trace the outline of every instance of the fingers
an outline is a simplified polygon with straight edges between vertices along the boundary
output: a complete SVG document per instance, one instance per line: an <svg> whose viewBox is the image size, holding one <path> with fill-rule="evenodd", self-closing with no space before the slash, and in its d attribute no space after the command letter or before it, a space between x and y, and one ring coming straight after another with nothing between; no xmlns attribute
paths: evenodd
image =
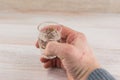
<svg viewBox="0 0 120 80"><path fill-rule="evenodd" d="M45 63L49 61L49 59L44 58L40 58L40 61L43 63Z"/></svg>
<svg viewBox="0 0 120 80"><path fill-rule="evenodd" d="M52 67L52 61L49 61L44 64L44 68L48 68Z"/></svg>
<svg viewBox="0 0 120 80"><path fill-rule="evenodd" d="M69 28L62 25L51 25L49 26L48 26L41 30L43 30L48 29L48 27L56 28L60 26L61 28L62 26L61 35L62 42L66 42L66 41L69 35L70 36L71 34L75 34L77 32ZM36 45L36 47L39 48L39 45L37 40ZM69 38L70 38L71 37L69 37Z"/></svg>
<svg viewBox="0 0 120 80"><path fill-rule="evenodd" d="M60 43L53 41L51 41L51 43L50 41L46 47L45 52L46 57L47 56L56 56L61 59L63 59L67 57L72 57L73 53L75 54L76 49L75 51L76 48L73 46L66 43Z"/></svg>
<svg viewBox="0 0 120 80"><path fill-rule="evenodd" d="M63 26L62 27L61 35L63 36L60 36L64 39L67 39L68 36L73 33L77 31L75 31L67 27Z"/></svg>
<svg viewBox="0 0 120 80"><path fill-rule="evenodd" d="M35 45L38 49L39 47L38 40Z"/></svg>
<svg viewBox="0 0 120 80"><path fill-rule="evenodd" d="M62 68L61 62L59 58L51 59L53 60L50 59L40 58L40 60L43 64L44 62L44 67L47 68L57 67L58 68Z"/></svg>

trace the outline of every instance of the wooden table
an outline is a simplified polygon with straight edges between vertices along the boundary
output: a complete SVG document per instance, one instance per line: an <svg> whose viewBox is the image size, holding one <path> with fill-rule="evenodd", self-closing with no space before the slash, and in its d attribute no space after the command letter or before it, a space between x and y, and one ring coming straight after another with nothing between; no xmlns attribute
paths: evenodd
<svg viewBox="0 0 120 80"><path fill-rule="evenodd" d="M65 73L62 70L58 69L49 69L47 70L43 68L42 63L41 64L39 60L40 56L40 50L35 48L34 44L37 38L38 33L36 27L40 22L45 21L55 21L61 23L74 29L82 32L86 34L87 37L89 42L93 48L95 54L102 66L104 68L107 70L119 80L120 78L120 35L120 15L112 14L103 14L95 15L97 14L91 15L61 15L55 14L57 15L42 14L36 15L38 14L24 14L10 13L9 15L7 14L0 14L2 18L0 20L0 80L67 80Z"/></svg>

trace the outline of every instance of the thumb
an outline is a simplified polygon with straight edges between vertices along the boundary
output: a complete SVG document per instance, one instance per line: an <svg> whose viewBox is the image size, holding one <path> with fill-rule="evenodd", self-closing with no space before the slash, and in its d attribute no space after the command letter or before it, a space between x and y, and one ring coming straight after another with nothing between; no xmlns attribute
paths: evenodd
<svg viewBox="0 0 120 80"><path fill-rule="evenodd" d="M76 49L75 51L76 48L72 45L65 43L60 43L53 41L52 41L48 43L45 50L45 55L48 56L56 56L61 59L68 58L70 59L70 57L73 57L73 52L75 54Z"/></svg>

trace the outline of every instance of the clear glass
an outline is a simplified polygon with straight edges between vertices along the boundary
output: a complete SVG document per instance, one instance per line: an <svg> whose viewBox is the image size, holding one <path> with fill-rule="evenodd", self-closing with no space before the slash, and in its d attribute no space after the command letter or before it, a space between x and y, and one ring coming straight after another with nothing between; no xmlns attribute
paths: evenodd
<svg viewBox="0 0 120 80"><path fill-rule="evenodd" d="M41 23L38 27L39 34L38 39L38 43L42 54L44 58L51 59L56 58L56 56L46 56L44 55L44 51L48 42L53 41L55 41L60 42L61 40L61 34L62 28L60 24L53 22L43 22L45 23Z"/></svg>

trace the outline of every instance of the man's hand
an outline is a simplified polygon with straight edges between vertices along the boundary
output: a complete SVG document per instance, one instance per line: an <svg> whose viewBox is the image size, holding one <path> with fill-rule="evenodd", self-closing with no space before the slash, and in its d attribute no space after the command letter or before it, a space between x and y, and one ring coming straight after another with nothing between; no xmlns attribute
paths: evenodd
<svg viewBox="0 0 120 80"><path fill-rule="evenodd" d="M53 41L49 42L46 47L45 51L45 55L48 56L57 56L57 58L51 60L49 59L42 58L39 60L44 63L44 67L47 68L54 67L63 68L66 72L68 76L68 79L71 80L86 80L88 76L91 72L97 68L101 67L99 65L99 64L95 58L95 56L93 54L92 50L89 45L88 46L87 40L84 34L73 30L69 28L62 26L62 33L61 31L62 37L62 43L60 43ZM36 46L38 49L39 47L38 42L37 41Z"/></svg>

